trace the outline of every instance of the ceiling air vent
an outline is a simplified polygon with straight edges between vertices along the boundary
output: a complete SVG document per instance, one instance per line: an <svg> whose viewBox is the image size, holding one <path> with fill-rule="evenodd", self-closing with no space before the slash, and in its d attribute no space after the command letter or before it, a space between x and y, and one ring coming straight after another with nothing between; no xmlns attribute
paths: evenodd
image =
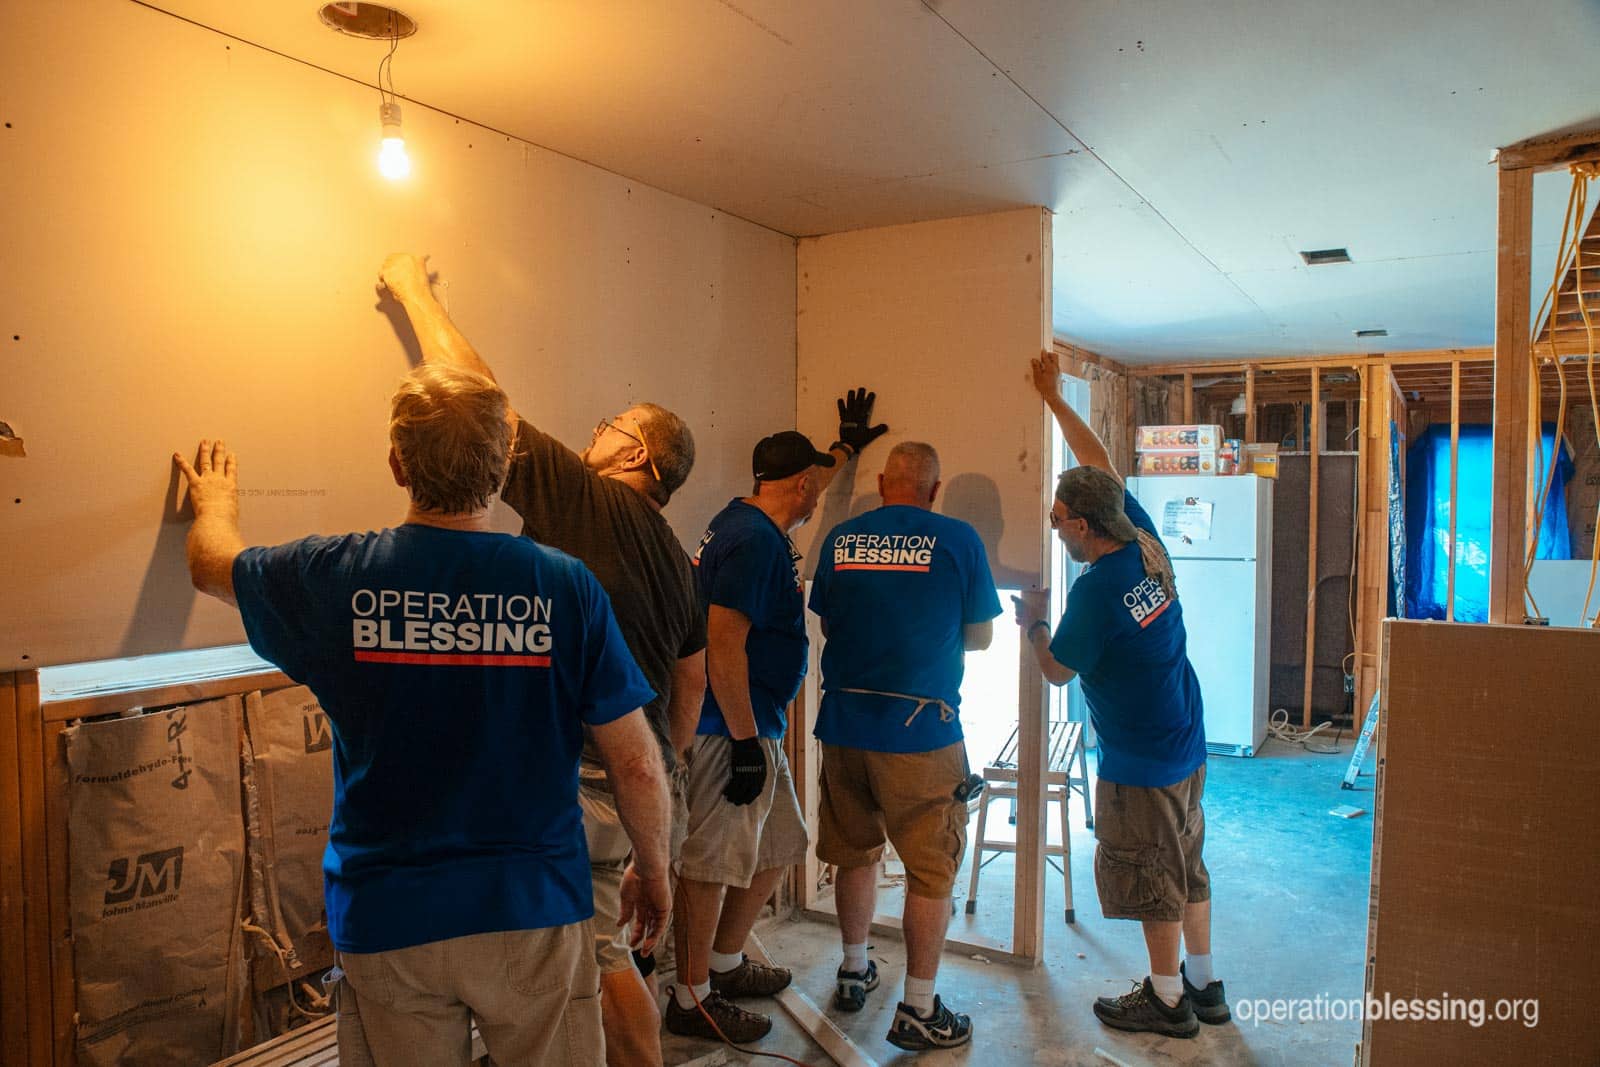
<svg viewBox="0 0 1600 1067"><path fill-rule="evenodd" d="M1354 331L1354 335L1358 338L1365 338L1388 337L1388 330L1381 328L1374 329L1364 329Z"/></svg>
<svg viewBox="0 0 1600 1067"><path fill-rule="evenodd" d="M1307 265L1320 265L1351 262L1350 257L1346 248L1334 248L1314 250L1300 251L1299 255Z"/></svg>

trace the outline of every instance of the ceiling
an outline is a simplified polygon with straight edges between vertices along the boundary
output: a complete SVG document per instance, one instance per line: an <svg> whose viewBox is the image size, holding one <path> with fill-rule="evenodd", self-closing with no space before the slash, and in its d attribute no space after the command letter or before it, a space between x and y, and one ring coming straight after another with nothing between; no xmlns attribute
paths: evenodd
<svg viewBox="0 0 1600 1067"><path fill-rule="evenodd" d="M815 0L398 0L420 31L401 44L392 71L401 95L797 237L1042 203L1055 212L1054 325L1059 338L1129 362L1478 346L1492 343L1496 184L1490 151L1528 138L1600 125L1600 99L1591 82L1600 29L1597 0L1547 0L1526 6L1495 0ZM160 0L161 9L369 83L386 45L339 36L320 25L314 0ZM1549 276L1566 200L1567 176L1550 173L1536 184L1535 278ZM1348 247L1352 263L1306 268L1298 250ZM1356 339L1355 329L1387 328L1386 339Z"/></svg>

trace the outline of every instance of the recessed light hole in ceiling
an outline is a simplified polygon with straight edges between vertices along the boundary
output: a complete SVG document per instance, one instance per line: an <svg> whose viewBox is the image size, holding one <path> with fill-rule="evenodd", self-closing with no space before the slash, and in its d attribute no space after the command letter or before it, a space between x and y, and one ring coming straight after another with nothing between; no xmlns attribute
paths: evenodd
<svg viewBox="0 0 1600 1067"><path fill-rule="evenodd" d="M403 39L415 34L417 27L413 19L399 11L383 5L371 3L328 3L319 10L319 17L326 26L345 34L368 39L387 40Z"/></svg>

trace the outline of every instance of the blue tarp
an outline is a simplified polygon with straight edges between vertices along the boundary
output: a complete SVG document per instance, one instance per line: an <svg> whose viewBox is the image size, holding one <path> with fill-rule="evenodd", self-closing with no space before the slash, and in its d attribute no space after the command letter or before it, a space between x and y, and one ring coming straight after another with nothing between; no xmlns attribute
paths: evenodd
<svg viewBox="0 0 1600 1067"><path fill-rule="evenodd" d="M1406 473L1406 617L1421 619L1443 619L1445 615L1448 577L1450 506L1450 441L1449 426L1431 426L1408 450ZM1491 521L1492 432L1488 425L1461 425L1459 451L1456 589L1455 617L1458 622L1486 621L1488 613ZM1574 469L1564 446L1557 460L1554 481L1542 516L1537 555L1541 559L1566 559L1572 557L1565 501L1565 486ZM1542 453L1545 473L1554 450L1554 426L1544 424Z"/></svg>

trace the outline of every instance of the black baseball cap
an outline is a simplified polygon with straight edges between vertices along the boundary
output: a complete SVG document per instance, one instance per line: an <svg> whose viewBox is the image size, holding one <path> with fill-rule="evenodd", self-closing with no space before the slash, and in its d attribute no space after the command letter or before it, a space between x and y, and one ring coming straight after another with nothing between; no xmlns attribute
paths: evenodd
<svg viewBox="0 0 1600 1067"><path fill-rule="evenodd" d="M765 437L755 447L752 458L752 471L757 481L773 481L791 477L813 466L833 467L836 461L831 454L817 451L807 437L797 431L788 430Z"/></svg>

